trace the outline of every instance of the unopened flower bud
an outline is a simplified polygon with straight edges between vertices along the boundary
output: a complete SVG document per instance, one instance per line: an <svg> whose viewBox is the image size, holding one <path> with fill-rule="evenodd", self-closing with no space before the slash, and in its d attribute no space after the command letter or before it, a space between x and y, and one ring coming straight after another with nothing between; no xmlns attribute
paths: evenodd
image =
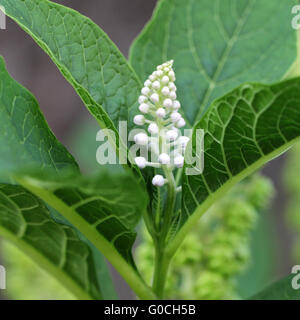
<svg viewBox="0 0 300 320"><path fill-rule="evenodd" d="M164 118L166 114L166 112L163 108L159 108L156 112L157 117L162 118Z"/></svg>
<svg viewBox="0 0 300 320"><path fill-rule="evenodd" d="M153 93L150 98L151 99L153 103L158 103L159 101L159 95L157 93Z"/></svg>
<svg viewBox="0 0 300 320"><path fill-rule="evenodd" d="M142 95L138 97L140 98L138 100L139 104L141 104L145 102L146 100L147 102L147 97Z"/></svg>
<svg viewBox="0 0 300 320"><path fill-rule="evenodd" d="M171 91L169 94L169 97L173 100L174 100L178 97L177 96L175 91Z"/></svg>
<svg viewBox="0 0 300 320"><path fill-rule="evenodd" d="M170 163L170 156L168 154L164 153L163 153L159 155L159 161L161 164L165 164L165 165Z"/></svg>
<svg viewBox="0 0 300 320"><path fill-rule="evenodd" d="M174 110L178 110L181 106L180 102L176 100L173 102L173 108Z"/></svg>
<svg viewBox="0 0 300 320"><path fill-rule="evenodd" d="M175 130L170 130L166 132L166 138L171 141L177 140L176 139L178 136L178 132Z"/></svg>
<svg viewBox="0 0 300 320"><path fill-rule="evenodd" d="M147 114L150 108L150 106L148 104L144 103L142 103L139 107L139 109L141 112L146 114L146 112Z"/></svg>
<svg viewBox="0 0 300 320"><path fill-rule="evenodd" d="M177 123L176 122L176 127L179 128L181 128L185 126L186 124L185 120L182 118L181 117Z"/></svg>
<svg viewBox="0 0 300 320"><path fill-rule="evenodd" d="M175 81L175 74L173 70L171 70L168 74L168 75L171 80L171 81Z"/></svg>
<svg viewBox="0 0 300 320"><path fill-rule="evenodd" d="M152 184L155 186L161 187L165 184L165 180L163 176L161 175L155 175L152 180Z"/></svg>
<svg viewBox="0 0 300 320"><path fill-rule="evenodd" d="M142 94L146 96L150 93L150 89L147 87L143 87L141 91Z"/></svg>
<svg viewBox="0 0 300 320"><path fill-rule="evenodd" d="M169 99L165 99L163 103L164 107L169 108L170 108L174 105L173 104L172 100L168 98Z"/></svg>
<svg viewBox="0 0 300 320"><path fill-rule="evenodd" d="M167 87L163 87L161 92L162 92L163 95L168 96L170 93L170 89Z"/></svg>
<svg viewBox="0 0 300 320"><path fill-rule="evenodd" d="M143 157L136 157L135 160L136 165L140 168L142 169L146 167L146 162L147 162L145 158Z"/></svg>
<svg viewBox="0 0 300 320"><path fill-rule="evenodd" d="M181 155L177 155L174 159L174 165L178 168L182 168L184 164L184 157Z"/></svg>
<svg viewBox="0 0 300 320"><path fill-rule="evenodd" d="M143 125L145 122L145 117L142 115L136 115L133 120L136 125Z"/></svg>
<svg viewBox="0 0 300 320"><path fill-rule="evenodd" d="M139 133L135 135L134 138L136 144L143 145L147 145L148 143L148 136L144 133Z"/></svg>
<svg viewBox="0 0 300 320"><path fill-rule="evenodd" d="M146 80L144 84L145 87L150 87L152 83L150 80Z"/></svg>
<svg viewBox="0 0 300 320"><path fill-rule="evenodd" d="M174 122L178 122L181 118L181 114L177 112L173 112L170 116L170 117L173 123Z"/></svg>
<svg viewBox="0 0 300 320"><path fill-rule="evenodd" d="M157 90L158 89L160 88L160 82L158 81L154 81L152 85L152 88Z"/></svg>
<svg viewBox="0 0 300 320"><path fill-rule="evenodd" d="M169 89L173 91L176 91L176 87L174 83L175 82L170 82L168 85Z"/></svg>
<svg viewBox="0 0 300 320"><path fill-rule="evenodd" d="M187 145L190 139L191 138L189 138L185 136L182 136L178 138L178 143L181 147L185 148Z"/></svg>
<svg viewBox="0 0 300 320"><path fill-rule="evenodd" d="M157 72L156 70L156 75L157 77L161 77L163 74L162 70L158 70Z"/></svg>
<svg viewBox="0 0 300 320"><path fill-rule="evenodd" d="M169 77L168 76L164 76L161 81L163 82L161 83L167 84L169 81Z"/></svg>
<svg viewBox="0 0 300 320"><path fill-rule="evenodd" d="M155 123L151 123L148 127L148 129L149 133L153 134L157 134L159 130L158 125Z"/></svg>
<svg viewBox="0 0 300 320"><path fill-rule="evenodd" d="M184 127L186 124L185 120L182 118L176 123L176 125L179 129L180 128Z"/></svg>

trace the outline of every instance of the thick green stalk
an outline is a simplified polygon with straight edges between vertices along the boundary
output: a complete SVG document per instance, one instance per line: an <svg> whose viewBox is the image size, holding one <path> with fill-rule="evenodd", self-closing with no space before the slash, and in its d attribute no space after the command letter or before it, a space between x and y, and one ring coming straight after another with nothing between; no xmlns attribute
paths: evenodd
<svg viewBox="0 0 300 320"><path fill-rule="evenodd" d="M171 169L164 165L163 168L166 178L168 181L168 194L166 206L166 211L164 212L161 230L158 240L155 244L155 262L153 284L153 289L157 296L162 299L163 298L165 285L171 257L168 255L166 255L165 248L167 244L166 241L167 237L172 221L175 203L176 195L176 185L174 177Z"/></svg>

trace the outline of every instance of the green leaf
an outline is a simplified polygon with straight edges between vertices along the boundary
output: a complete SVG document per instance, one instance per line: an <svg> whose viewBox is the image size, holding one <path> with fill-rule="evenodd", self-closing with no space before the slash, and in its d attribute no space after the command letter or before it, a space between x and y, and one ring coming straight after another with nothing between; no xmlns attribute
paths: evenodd
<svg viewBox="0 0 300 320"><path fill-rule="evenodd" d="M40 110L36 100L32 94L10 77L5 68L4 60L0 56L0 151L0 182L12 182L11 174L16 171L23 170L27 168L36 167L42 168L47 171L51 169L58 173L62 170L74 171L78 172L78 166L72 156L60 142L56 138L49 128ZM102 258L101 271L106 280L108 277L108 271L104 260ZM100 257L94 256L94 260L98 267L100 266ZM5 213L0 212L0 220ZM103 296L106 297L105 292L108 288L103 291ZM93 261L90 257L88 262L92 263ZM0 199L0 206L4 204ZM59 254L59 252L53 252L53 254ZM106 285L109 285L109 281L106 281ZM13 189L18 187L11 186ZM38 198L35 202L39 203ZM81 244L85 247L87 245Z"/></svg>
<svg viewBox="0 0 300 320"><path fill-rule="evenodd" d="M48 206L49 212L50 210L50 215L53 220L59 224L63 224L72 228L75 230L80 240L88 245L92 253L93 259L93 264L96 271L98 285L101 289L102 298L105 300L114 300L118 299L118 297L109 269L107 265L104 257L100 251L79 231L72 225L58 212L52 208L53 207Z"/></svg>
<svg viewBox="0 0 300 320"><path fill-rule="evenodd" d="M52 175L31 173L28 175L24 174L17 177L17 181L33 193L42 199L61 214L91 242L95 245L118 271L140 297L151 298L151 290L144 284L137 271L131 253L136 236L134 229L139 221L142 214L146 208L147 202L147 195L136 179L132 175L126 174L112 174L102 173L95 179L72 175L63 177Z"/></svg>
<svg viewBox="0 0 300 320"><path fill-rule="evenodd" d="M0 0L0 4L5 8L6 14L18 23L40 46L50 57L64 76L68 80L93 116L97 119L102 128L113 129L118 136L116 129L119 121L128 121L128 129L134 126L132 119L137 111L137 100L141 86L137 77L122 54L104 32L88 18L69 8L46 0ZM116 142L118 148L118 138Z"/></svg>
<svg viewBox="0 0 300 320"><path fill-rule="evenodd" d="M212 1L202 0L160 0L150 22L131 47L130 62L142 80L146 78L154 69L157 65L167 60L174 59L179 99L182 103L182 108L186 118L191 126L198 121L213 100L220 97L244 82L256 81L267 83L280 80L285 74L296 58L296 34L291 25L291 7L296 4L294 0L277 0L267 1L245 0L216 0Z"/></svg>
<svg viewBox="0 0 300 320"><path fill-rule="evenodd" d="M293 274L292 274L286 277L285 277L269 286L262 291L250 298L252 300L300 300L300 290L298 289L293 289L292 284L292 279L297 275Z"/></svg>
<svg viewBox="0 0 300 320"><path fill-rule="evenodd" d="M247 176L252 173L270 160L284 152L300 138L300 78L290 80L269 86L260 84L244 84L213 103L202 119L195 127L193 134L193 150L196 150L195 140L196 129L204 129L204 169L202 174L196 175L185 175L186 169L194 165L185 165L183 180L182 208L180 225L181 229L171 244L171 252L180 244L185 235L195 222L207 209L233 186Z"/></svg>
<svg viewBox="0 0 300 320"><path fill-rule="evenodd" d="M53 221L46 206L40 200L20 186L4 184L0 184L0 234L15 244L38 264L57 279L76 296L80 299L102 299L97 282L96 273L92 253L89 247L79 239L76 232L71 228L65 225L59 224Z"/></svg>
<svg viewBox="0 0 300 320"><path fill-rule="evenodd" d="M6 70L3 58L0 55L0 147L0 181L4 182L8 177L9 172L38 165L45 169L53 169L58 173L61 169L65 169L78 171L78 167L74 159L66 149L56 138L50 130L40 110L37 102L32 94L14 80L10 76Z"/></svg>

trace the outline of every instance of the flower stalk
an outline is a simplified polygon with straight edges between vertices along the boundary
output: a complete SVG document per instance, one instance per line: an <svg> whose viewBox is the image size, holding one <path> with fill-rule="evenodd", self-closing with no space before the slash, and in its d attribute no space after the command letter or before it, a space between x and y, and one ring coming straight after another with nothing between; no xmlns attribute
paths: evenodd
<svg viewBox="0 0 300 320"><path fill-rule="evenodd" d="M166 256L165 251L167 244L167 238L172 222L174 215L176 196L181 190L181 187L177 185L173 174L174 170L181 169L184 164L184 154L189 138L181 135L180 129L184 127L186 123L179 111L181 106L180 102L177 99L175 80L175 73L173 69L173 59L158 66L145 82L139 98L139 111L142 112L134 117L134 123L139 126L147 126L147 132L141 132L135 135L134 139L136 144L147 148L148 154L151 153L151 161L142 156L135 157L135 162L139 168L154 167L157 172L152 179L152 184L159 188L167 186L166 201L154 219L149 212L150 219L152 219L156 229L156 236L153 237L156 253L156 259L153 280L153 288L156 294L161 298L163 297L164 287L170 261L170 257Z"/></svg>

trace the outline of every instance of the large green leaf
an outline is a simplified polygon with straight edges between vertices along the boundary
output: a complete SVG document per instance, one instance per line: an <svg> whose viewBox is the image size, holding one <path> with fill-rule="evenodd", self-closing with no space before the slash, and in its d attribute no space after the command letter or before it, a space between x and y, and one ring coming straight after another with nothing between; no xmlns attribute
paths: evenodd
<svg viewBox="0 0 300 320"><path fill-rule="evenodd" d="M114 129L117 135L116 129L120 120L128 121L128 128L133 127L133 117L137 110L137 100L141 86L137 77L122 54L104 32L88 18L69 8L46 0L0 0L0 4L5 8L6 14L18 23L41 47L51 58L65 77L69 81L92 114L103 128ZM118 145L118 138L116 144Z"/></svg>
<svg viewBox="0 0 300 320"><path fill-rule="evenodd" d="M173 59L176 73L179 99L182 103L185 117L191 125L197 122L213 100L220 97L244 82L257 81L264 83L278 81L287 71L296 58L296 33L291 27L291 8L295 4L295 0L274 0L270 1L248 0L160 0L153 17L142 33L132 46L130 58L131 63L142 80L144 79L154 70L155 66L166 60Z"/></svg>
<svg viewBox="0 0 300 320"><path fill-rule="evenodd" d="M72 175L60 177L53 175L32 173L27 177L20 180L25 182L27 187L33 186L32 191L40 189L42 193L34 192L54 208L72 224L77 227L72 221L74 217L86 224L92 227L92 229L102 235L107 241L111 243L123 258L130 263L132 262L131 251L136 235L134 229L139 221L147 203L147 197L142 188L132 176L125 174L109 174L104 172L96 177L85 177ZM79 231L81 226L79 223L78 227ZM72 220L68 218L72 216Z"/></svg>
<svg viewBox="0 0 300 320"><path fill-rule="evenodd" d="M36 99L23 87L10 77L6 70L2 57L0 57L0 182L7 182L11 181L10 174L17 170L34 167L38 167L45 170L53 170L57 173L64 169L70 171L78 172L78 167L74 159L66 149L56 138L49 128L40 110ZM95 262L101 269L97 270L97 275L100 271L103 284L103 278L108 279L108 271L105 262L99 253L93 252L94 259L89 258L89 263ZM106 286L110 286L111 288L106 287L103 291L103 298L111 297L112 286L106 280ZM29 250L41 250L34 246L40 243L37 241L31 244L32 248ZM0 220L5 213L4 208L0 214ZM53 254L59 255L60 251L53 251ZM4 205L0 198L0 205ZM10 188L18 188L15 185ZM82 246L87 247L83 242ZM33 200L33 195L29 198ZM36 203L40 203L37 198ZM10 216L5 216L6 220ZM96 286L95 283L90 285ZM41 211L45 210L41 207ZM93 268L92 264L89 268ZM108 295L104 294L108 291ZM10 217L13 221L13 216ZM83 255L82 259L85 259Z"/></svg>
<svg viewBox="0 0 300 320"><path fill-rule="evenodd" d="M257 294L250 298L252 300L300 300L300 289L295 289L292 287L292 283L293 279L296 275L292 274L272 284Z"/></svg>
<svg viewBox="0 0 300 320"><path fill-rule="evenodd" d="M14 243L44 269L50 273L77 297L81 299L102 299L96 276L92 252L88 245L81 241L78 237L77 233L71 228L65 225L59 224L53 221L46 206L37 198L21 186L4 184L0 184L0 234Z"/></svg>
<svg viewBox="0 0 300 320"><path fill-rule="evenodd" d="M30 92L29 92L14 80L10 76L6 70L3 58L0 55L0 154L0 181L7 180L8 173L14 170L38 165L46 169L53 169L57 172L62 169L74 170L78 170L77 165L73 158L66 149L56 138L50 130L40 110L37 102Z"/></svg>
<svg viewBox="0 0 300 320"><path fill-rule="evenodd" d="M252 173L268 161L284 152L300 138L300 77L274 85L244 84L213 103L202 119L195 127L193 135L193 148L195 153L196 145L195 133L197 129L204 129L204 169L202 174L196 175L183 175L182 208L180 224L181 229L171 244L173 250L182 240L184 236L202 214L220 197L234 185L248 175ZM185 165L184 172L189 167L194 165Z"/></svg>
<svg viewBox="0 0 300 320"><path fill-rule="evenodd" d="M74 175L59 177L59 176L36 173L30 173L29 175L22 173L16 178L19 183L43 200L59 212L76 228L81 231L86 238L94 244L97 249L101 251L140 297L147 298L151 297L151 290L146 287L139 275L136 269L131 252L136 236L134 229L146 208L147 202L147 195L137 180L132 175L126 174L112 174L102 173L93 179Z"/></svg>

